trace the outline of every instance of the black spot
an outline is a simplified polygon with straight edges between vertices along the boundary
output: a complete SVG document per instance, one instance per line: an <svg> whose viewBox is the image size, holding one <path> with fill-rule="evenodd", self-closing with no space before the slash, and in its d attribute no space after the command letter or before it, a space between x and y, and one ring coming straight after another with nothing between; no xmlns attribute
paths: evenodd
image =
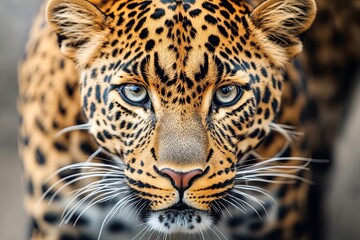
<svg viewBox="0 0 360 240"><path fill-rule="evenodd" d="M41 132L46 133L46 130L40 119L37 117L36 116L35 122L36 126Z"/></svg>
<svg viewBox="0 0 360 240"><path fill-rule="evenodd" d="M110 139L112 139L112 135L106 130L103 130L103 134L105 138Z"/></svg>
<svg viewBox="0 0 360 240"><path fill-rule="evenodd" d="M222 11L221 9L220 14L223 16L227 19L231 18L230 17L229 13L227 11L223 10Z"/></svg>
<svg viewBox="0 0 360 240"><path fill-rule="evenodd" d="M71 182L73 183L71 184L75 183L75 181L73 182L72 181L78 176L76 175L80 173L80 170L78 169L67 169L63 171L62 171L58 174L60 179L62 179L62 181L70 183Z"/></svg>
<svg viewBox="0 0 360 240"><path fill-rule="evenodd" d="M278 107L279 105L277 100L275 99L274 98L271 104L272 108L272 110L276 113L278 111Z"/></svg>
<svg viewBox="0 0 360 240"><path fill-rule="evenodd" d="M268 77L268 76L267 72L265 68L261 68L261 73L264 77Z"/></svg>
<svg viewBox="0 0 360 240"><path fill-rule="evenodd" d="M92 154L94 150L91 145L87 142L81 142L80 145L80 149L85 153L90 155Z"/></svg>
<svg viewBox="0 0 360 240"><path fill-rule="evenodd" d="M59 66L60 66L60 69L64 69L65 67L65 63L64 59L61 59Z"/></svg>
<svg viewBox="0 0 360 240"><path fill-rule="evenodd" d="M37 148L36 151L36 160L38 164L43 165L46 163L46 159L43 153L40 149L41 148Z"/></svg>
<svg viewBox="0 0 360 240"><path fill-rule="evenodd" d="M208 55L206 54L204 54L204 64L201 64L200 67L200 72L196 73L195 75L195 79L198 83L199 82L205 78L208 72L209 66Z"/></svg>
<svg viewBox="0 0 360 240"><path fill-rule="evenodd" d="M96 107L94 103L91 103L90 110L90 118L93 118L94 114L96 110Z"/></svg>
<svg viewBox="0 0 360 240"><path fill-rule="evenodd" d="M105 142L105 140L103 136L102 137L101 133L97 133L97 140L98 138L101 142Z"/></svg>
<svg viewBox="0 0 360 240"><path fill-rule="evenodd" d="M164 29L161 27L160 27L156 29L156 33L159 34L161 34L162 33Z"/></svg>
<svg viewBox="0 0 360 240"><path fill-rule="evenodd" d="M93 69L92 70L90 77L92 79L96 78L97 76L97 69L95 68Z"/></svg>
<svg viewBox="0 0 360 240"><path fill-rule="evenodd" d="M189 14L191 17L195 17L199 15L201 12L201 10L199 9L195 9L191 11L190 10Z"/></svg>
<svg viewBox="0 0 360 240"><path fill-rule="evenodd" d="M152 40L147 41L145 48L145 50L149 52L150 51L154 48L155 42L155 41L151 39Z"/></svg>
<svg viewBox="0 0 360 240"><path fill-rule="evenodd" d="M54 201L57 201L61 199L61 195L57 194L56 196L55 193L53 190L49 190L49 188L46 184L41 187L41 188L43 195L44 193L44 198L47 199L53 198Z"/></svg>
<svg viewBox="0 0 360 240"><path fill-rule="evenodd" d="M90 224L89 220L84 217L83 215L81 216L80 217L79 213L74 213L76 214L73 214L69 220L69 223L72 225L74 225L76 222L76 226L80 227L89 225Z"/></svg>
<svg viewBox="0 0 360 240"><path fill-rule="evenodd" d="M100 103L101 103L101 96L100 85L96 85L95 92L95 97L97 102Z"/></svg>
<svg viewBox="0 0 360 240"><path fill-rule="evenodd" d="M269 119L270 115L270 110L267 108L265 111L264 117L266 120Z"/></svg>
<svg viewBox="0 0 360 240"><path fill-rule="evenodd" d="M126 228L126 227L123 223L116 221L109 223L108 228L107 226L108 231L112 233L116 233L123 232Z"/></svg>
<svg viewBox="0 0 360 240"><path fill-rule="evenodd" d="M233 13L231 14L235 13L236 10L235 9L230 2L226 0L222 0L220 4L220 6L224 7L225 8L231 13Z"/></svg>
<svg viewBox="0 0 360 240"><path fill-rule="evenodd" d="M135 27L134 30L135 32L139 31L145 22L146 21L146 17L145 17L141 19L140 19L138 23Z"/></svg>
<svg viewBox="0 0 360 240"><path fill-rule="evenodd" d="M214 35L210 35L208 39L209 42L212 46L217 47L219 45L220 41L219 37L218 37Z"/></svg>
<svg viewBox="0 0 360 240"><path fill-rule="evenodd" d="M27 192L29 195L33 195L34 193L34 188L33 183L31 179L30 178L27 182Z"/></svg>
<svg viewBox="0 0 360 240"><path fill-rule="evenodd" d="M155 10L155 11L150 17L154 19L158 19L164 16L165 14L165 13L164 9L158 8L156 9Z"/></svg>
<svg viewBox="0 0 360 240"><path fill-rule="evenodd" d="M211 148L209 152L208 156L206 160L206 162L209 162L212 157L214 152L212 148Z"/></svg>
<svg viewBox="0 0 360 240"><path fill-rule="evenodd" d="M269 103L269 98L270 100L271 93L268 86L267 87L266 85L265 90L262 100L264 103Z"/></svg>
<svg viewBox="0 0 360 240"><path fill-rule="evenodd" d="M58 222L59 222L60 218L60 216L56 213L51 212L47 212L44 216L44 219L47 223L54 224Z"/></svg>
<svg viewBox="0 0 360 240"><path fill-rule="evenodd" d="M118 53L119 50L117 48L113 50L112 53L112 57L116 57Z"/></svg>
<svg viewBox="0 0 360 240"><path fill-rule="evenodd" d="M252 56L250 52L251 51L246 51L248 50L244 51L245 55L249 58L253 57Z"/></svg>
<svg viewBox="0 0 360 240"><path fill-rule="evenodd" d="M211 24L215 24L213 25L217 24L218 20L217 22L217 19L208 14L209 15L206 15L204 19L206 19L204 20Z"/></svg>
<svg viewBox="0 0 360 240"><path fill-rule="evenodd" d="M141 39L144 39L148 37L149 33L149 32L147 28L144 28L141 32L139 36Z"/></svg>
<svg viewBox="0 0 360 240"><path fill-rule="evenodd" d="M135 22L135 21L136 20L132 19L126 24L125 28L126 26L125 33L129 33L131 30Z"/></svg>
<svg viewBox="0 0 360 240"><path fill-rule="evenodd" d="M219 6L216 5L209 2L204 2L202 5L202 7L213 13L215 13L215 10L220 8L219 7Z"/></svg>
<svg viewBox="0 0 360 240"><path fill-rule="evenodd" d="M30 227L35 230L39 230L40 229L39 226L38 222L33 218L34 219L31 219Z"/></svg>
<svg viewBox="0 0 360 240"><path fill-rule="evenodd" d="M28 146L30 141L30 138L27 136L23 136L21 139L22 142L24 146Z"/></svg>
<svg viewBox="0 0 360 240"><path fill-rule="evenodd" d="M88 102L86 94L83 99L83 107L86 111L88 108Z"/></svg>
<svg viewBox="0 0 360 240"><path fill-rule="evenodd" d="M250 138L254 138L258 136L260 131L258 128L256 129L251 133L249 135Z"/></svg>
<svg viewBox="0 0 360 240"><path fill-rule="evenodd" d="M228 36L228 34L226 30L223 26L219 25L218 26L217 25L218 29L223 36L227 38Z"/></svg>
<svg viewBox="0 0 360 240"><path fill-rule="evenodd" d="M65 88L66 88L66 92L69 97L72 97L74 92L75 87L71 85L68 83L66 83Z"/></svg>
<svg viewBox="0 0 360 240"><path fill-rule="evenodd" d="M154 58L155 58L154 60L155 72L159 77L163 83L167 83L169 79L169 78L166 74L164 69L159 65L159 60L158 62L159 56L158 58L158 53L155 53Z"/></svg>
<svg viewBox="0 0 360 240"><path fill-rule="evenodd" d="M55 142L54 145L54 147L58 150L56 151L63 152L64 152L68 150L68 147L65 145L59 142Z"/></svg>
<svg viewBox="0 0 360 240"><path fill-rule="evenodd" d="M113 42L112 40L111 46L113 47L117 45L118 44L118 40L116 38Z"/></svg>

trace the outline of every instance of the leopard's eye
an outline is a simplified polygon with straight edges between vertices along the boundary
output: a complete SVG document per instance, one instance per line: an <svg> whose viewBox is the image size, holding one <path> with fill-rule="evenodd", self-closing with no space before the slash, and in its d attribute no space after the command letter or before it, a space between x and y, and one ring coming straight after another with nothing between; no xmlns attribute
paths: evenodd
<svg viewBox="0 0 360 240"><path fill-rule="evenodd" d="M214 103L219 107L226 107L234 105L240 98L242 94L242 90L239 86L235 85L226 85L217 89L214 96Z"/></svg>
<svg viewBox="0 0 360 240"><path fill-rule="evenodd" d="M128 84L120 86L119 91L122 98L129 104L138 106L147 102L148 100L148 94L146 90L143 86L134 84Z"/></svg>

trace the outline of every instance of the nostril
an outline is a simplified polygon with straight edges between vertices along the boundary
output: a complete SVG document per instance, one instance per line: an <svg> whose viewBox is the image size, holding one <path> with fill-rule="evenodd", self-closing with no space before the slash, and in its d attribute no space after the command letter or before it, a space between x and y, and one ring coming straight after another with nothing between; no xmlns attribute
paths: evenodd
<svg viewBox="0 0 360 240"><path fill-rule="evenodd" d="M190 184L193 179L197 176L203 173L203 171L198 169L191 171L183 174L183 177L182 182L183 188L185 188L189 187Z"/></svg>
<svg viewBox="0 0 360 240"><path fill-rule="evenodd" d="M160 171L163 174L167 175L172 181L175 187L183 190L189 187L193 179L197 176L203 173L203 171L199 169L197 169L187 172L177 172L171 169L167 168L164 169Z"/></svg>
<svg viewBox="0 0 360 240"><path fill-rule="evenodd" d="M165 174L168 177L173 181L173 185L175 185L175 187L180 188L182 184L182 173L179 173L167 168L162 170L161 169L161 173Z"/></svg>

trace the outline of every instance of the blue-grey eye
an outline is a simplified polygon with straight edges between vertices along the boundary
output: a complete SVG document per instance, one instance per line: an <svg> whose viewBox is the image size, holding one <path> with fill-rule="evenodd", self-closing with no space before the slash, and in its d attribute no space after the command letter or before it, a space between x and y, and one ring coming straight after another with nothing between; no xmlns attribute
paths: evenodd
<svg viewBox="0 0 360 240"><path fill-rule="evenodd" d="M242 94L242 90L239 86L235 85L224 85L226 86L219 87L216 91L214 95L214 100L215 104L219 107L225 107L233 105L239 100Z"/></svg>
<svg viewBox="0 0 360 240"><path fill-rule="evenodd" d="M119 89L121 97L127 102L130 104L135 105L140 105L146 103L148 100L148 95L147 91L144 86L133 84L126 84L128 85L124 85L120 86L120 89Z"/></svg>

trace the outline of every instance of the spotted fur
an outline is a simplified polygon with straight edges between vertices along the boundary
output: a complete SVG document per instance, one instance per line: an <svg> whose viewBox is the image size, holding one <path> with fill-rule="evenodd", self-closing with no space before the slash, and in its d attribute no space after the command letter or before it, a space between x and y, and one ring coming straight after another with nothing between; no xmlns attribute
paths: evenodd
<svg viewBox="0 0 360 240"><path fill-rule="evenodd" d="M307 102L301 67L291 60L302 51L302 45L299 36L311 26L316 10L314 0L268 0L260 4L254 1L206 1L202 0L120 1L51 0L42 9L34 25L27 48L27 55L20 69L19 108L23 119L20 130L21 154L24 160L25 178L28 184L27 209L33 218L32 239L102 239L125 238L157 237L161 234L209 234L210 238L257 239L300 239L308 237L304 226L308 186L305 179L308 153L306 145L297 131L301 130L301 112ZM120 88L126 84L142 85L148 92L149 101L137 105L126 102ZM214 100L214 94L221 86L236 85L242 94L232 106L222 106ZM186 188L179 188L171 175L164 173L167 168L181 175L196 170L202 173L192 178ZM145 223L140 229L130 228L138 221ZM74 199L70 193L77 189L83 190ZM277 184L294 179L294 185ZM78 128L88 131L69 131Z"/></svg>

